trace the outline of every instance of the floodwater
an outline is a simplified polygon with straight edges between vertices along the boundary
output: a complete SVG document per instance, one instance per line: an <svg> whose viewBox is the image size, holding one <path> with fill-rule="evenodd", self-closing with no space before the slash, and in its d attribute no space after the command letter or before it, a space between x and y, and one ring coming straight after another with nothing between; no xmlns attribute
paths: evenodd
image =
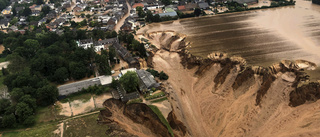
<svg viewBox="0 0 320 137"><path fill-rule="evenodd" d="M139 30L139 32L147 32L171 30L188 35L186 40L191 42L191 46L189 49L194 55L205 56L212 52L222 52L232 56L240 56L246 59L248 64L252 65L267 66L271 65L284 59L292 60L303 59L316 63L319 67L320 63L320 5L313 4L309 1L297 0L296 5L292 6L243 12L239 13L224 14L210 17L194 18L184 19L171 22L151 24Z"/></svg>

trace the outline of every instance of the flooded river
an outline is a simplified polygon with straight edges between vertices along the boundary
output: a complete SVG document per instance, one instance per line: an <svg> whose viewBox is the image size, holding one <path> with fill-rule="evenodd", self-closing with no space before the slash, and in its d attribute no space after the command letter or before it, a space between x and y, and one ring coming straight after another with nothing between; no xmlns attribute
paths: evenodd
<svg viewBox="0 0 320 137"><path fill-rule="evenodd" d="M192 42L190 50L194 55L205 56L209 53L214 52L223 52L232 55L240 56L246 59L249 64L254 65L267 66L284 59L294 60L299 59L303 59L314 62L320 66L320 6L313 4L309 1L298 0L295 6L291 6L269 9L260 10L237 13L219 15L210 17L194 18L180 20L168 23L151 24L138 31L141 32L148 32L164 30L171 30L188 35L186 40Z"/></svg>

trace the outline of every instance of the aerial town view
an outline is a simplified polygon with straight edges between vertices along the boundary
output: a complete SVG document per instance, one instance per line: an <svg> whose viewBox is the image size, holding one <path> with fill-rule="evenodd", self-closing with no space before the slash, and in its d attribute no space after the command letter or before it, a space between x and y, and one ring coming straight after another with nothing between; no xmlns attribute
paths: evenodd
<svg viewBox="0 0 320 137"><path fill-rule="evenodd" d="M178 137L320 137L320 0L0 0L0 137Z"/></svg>

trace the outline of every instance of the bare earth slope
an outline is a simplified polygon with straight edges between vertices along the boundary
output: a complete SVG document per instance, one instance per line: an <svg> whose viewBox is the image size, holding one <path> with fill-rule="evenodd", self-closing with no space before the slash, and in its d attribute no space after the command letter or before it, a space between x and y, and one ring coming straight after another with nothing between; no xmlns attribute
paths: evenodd
<svg viewBox="0 0 320 137"><path fill-rule="evenodd" d="M207 59L195 58L184 50L185 43L182 38L177 38L178 34L161 32L150 33L142 35L149 40L160 49L155 54L153 58L152 64L156 70L165 72L170 76L166 87L169 94L169 100L172 105L173 111L177 119L181 121L187 129L186 134L180 136L189 136L200 137L215 136L213 137L223 136L227 137L236 136L320 136L320 100L319 102L320 95L319 84L314 82L312 86L301 87L296 90L297 84L301 79L299 68L297 64L293 62L283 62L272 66L268 68L246 66L243 60L238 58L227 58L224 54L214 53Z"/></svg>

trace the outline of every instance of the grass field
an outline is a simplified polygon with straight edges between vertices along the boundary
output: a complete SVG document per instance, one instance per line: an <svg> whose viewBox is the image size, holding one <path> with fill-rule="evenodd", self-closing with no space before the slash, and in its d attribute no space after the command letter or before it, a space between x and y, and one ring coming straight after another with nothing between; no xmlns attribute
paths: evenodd
<svg viewBox="0 0 320 137"><path fill-rule="evenodd" d="M165 96L165 93L164 92L161 92L154 94L150 96L148 96L144 99L148 100L157 98Z"/></svg>
<svg viewBox="0 0 320 137"><path fill-rule="evenodd" d="M133 99L127 102L127 106L129 104L136 103L140 103L144 101L140 98L136 98L138 99Z"/></svg>
<svg viewBox="0 0 320 137"><path fill-rule="evenodd" d="M60 137L60 135L54 134L53 131L55 131L58 127L56 123L51 123L53 124L48 124L40 126L38 126L35 128L34 128L27 130L27 129L23 131L17 132L10 132L2 134L2 137Z"/></svg>
<svg viewBox="0 0 320 137"><path fill-rule="evenodd" d="M157 107L153 105L148 105L153 111L154 112L155 112L160 119L163 124L168 128L168 130L172 137L174 136L172 129L168 122L165 118L161 112L158 108L159 107Z"/></svg>
<svg viewBox="0 0 320 137"><path fill-rule="evenodd" d="M100 137L107 136L105 133L108 128L106 125L103 125L97 124L97 118L99 114L92 114L94 115L85 116L80 118L74 119L69 120L65 122L65 126L64 137L84 137L88 136L95 137Z"/></svg>
<svg viewBox="0 0 320 137"><path fill-rule="evenodd" d="M6 58L4 57L2 58L0 58L0 63L3 62L7 61L6 60Z"/></svg>
<svg viewBox="0 0 320 137"><path fill-rule="evenodd" d="M168 97L165 97L151 101L150 102L154 103L161 102L168 99L166 98Z"/></svg>

